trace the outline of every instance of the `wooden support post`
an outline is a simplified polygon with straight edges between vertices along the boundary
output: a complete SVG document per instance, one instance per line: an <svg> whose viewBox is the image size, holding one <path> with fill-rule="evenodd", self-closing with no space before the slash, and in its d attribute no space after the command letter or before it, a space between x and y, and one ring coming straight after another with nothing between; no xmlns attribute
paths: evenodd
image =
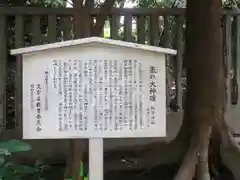
<svg viewBox="0 0 240 180"><path fill-rule="evenodd" d="M7 34L8 30L7 32L6 16L2 15L0 15L0 85L1 83L0 88L0 131L1 131L5 128L6 120L6 84L7 62L7 37L6 39Z"/></svg>
<svg viewBox="0 0 240 180"><path fill-rule="evenodd" d="M16 115L18 128L19 127L23 128L22 123L22 56L20 55L18 55L16 61L16 68L15 85L16 91L14 92L16 92L15 96L16 106ZM24 129L23 130L24 132Z"/></svg>
<svg viewBox="0 0 240 180"><path fill-rule="evenodd" d="M225 17L225 24L223 38L224 36L224 55L226 66L226 73L227 77L226 81L227 85L227 101L226 110L229 110L231 106L231 90L232 92L231 83L233 73L232 62L232 56L231 47L232 45L231 38L232 28L231 30L232 25L231 16L227 15Z"/></svg>
<svg viewBox="0 0 240 180"><path fill-rule="evenodd" d="M22 130L22 58L19 54L16 59L15 86L15 101L16 115L15 113L16 121L16 126L21 128ZM24 46L24 38L23 40L24 34L24 17L19 15L20 16L16 16L15 23L15 46L16 48L20 48Z"/></svg>
<svg viewBox="0 0 240 180"><path fill-rule="evenodd" d="M183 42L183 32L182 23L184 19L184 17L183 16L179 16L177 19L177 31L176 42L177 40L176 47L178 52L177 55L175 65L176 63L176 107L177 105L176 110L178 111L183 109L183 94L182 85L181 78L182 80L183 58L184 45Z"/></svg>
<svg viewBox="0 0 240 180"><path fill-rule="evenodd" d="M236 57L236 68L237 84L237 90L238 91L237 94L238 92L237 96L238 94L237 100L237 104L239 104L240 90L239 91L240 79L240 50L239 52L240 44L240 17L238 16L236 16L236 37L235 35L236 39L236 44L235 49L236 55L235 59Z"/></svg>

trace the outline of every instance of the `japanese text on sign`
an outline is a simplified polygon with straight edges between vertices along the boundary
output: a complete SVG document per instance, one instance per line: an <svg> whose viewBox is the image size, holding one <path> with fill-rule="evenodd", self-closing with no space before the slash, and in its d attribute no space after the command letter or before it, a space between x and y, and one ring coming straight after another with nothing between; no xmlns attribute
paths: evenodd
<svg viewBox="0 0 240 180"><path fill-rule="evenodd" d="M42 83L37 81L29 83L30 105L32 113L35 114L36 123L36 132L42 132L48 127L44 125L54 120L48 118L50 113L57 125L57 131L62 133L71 132L97 132L101 133L108 132L135 132L150 128L156 125L157 116L157 106L159 90L158 75L158 68L153 65L146 67L140 61L128 59L129 60L53 60L46 65L43 74L44 78Z"/></svg>

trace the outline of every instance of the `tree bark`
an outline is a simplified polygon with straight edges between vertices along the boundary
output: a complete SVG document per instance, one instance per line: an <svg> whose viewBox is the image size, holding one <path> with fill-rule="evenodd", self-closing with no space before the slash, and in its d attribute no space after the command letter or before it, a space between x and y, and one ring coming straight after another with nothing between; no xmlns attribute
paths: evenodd
<svg viewBox="0 0 240 180"><path fill-rule="evenodd" d="M96 19L96 23L92 31L92 36L100 36L102 30L104 26L107 16L107 15L109 11L113 6L114 5L116 0L105 0L105 1L101 6L101 10L99 14L97 15Z"/></svg>
<svg viewBox="0 0 240 180"><path fill-rule="evenodd" d="M222 53L220 25L220 0L188 0L187 3L186 19L187 23L186 34L186 51L187 73L187 92L185 106L184 120L183 125L187 123L190 130L190 147L174 180L191 180L194 176L198 180L210 180L208 162L208 154L209 142L212 132L212 126L214 122L219 120L220 117L223 117L225 103L224 99L225 87L224 69L222 61Z"/></svg>
<svg viewBox="0 0 240 180"><path fill-rule="evenodd" d="M81 178L78 173L79 172L80 164L83 158L83 152L86 151L87 145L87 141L85 140L79 140L73 139L75 140L69 140L70 147L70 151L67 159L65 175L63 176L66 178L72 178L78 180L82 180L82 176ZM83 27L82 27L84 24L82 20L83 19L80 13L79 14L77 10L77 14L74 17L74 29L76 38L80 38L84 36ZM84 4L83 5L84 0L73 0L73 7L79 9L83 8ZM80 10L78 11L81 12Z"/></svg>

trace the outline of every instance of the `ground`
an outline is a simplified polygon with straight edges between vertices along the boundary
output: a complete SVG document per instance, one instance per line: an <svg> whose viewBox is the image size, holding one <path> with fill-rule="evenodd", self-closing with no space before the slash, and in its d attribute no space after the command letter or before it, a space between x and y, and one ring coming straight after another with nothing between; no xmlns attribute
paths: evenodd
<svg viewBox="0 0 240 180"><path fill-rule="evenodd" d="M133 180L172 180L175 174L179 167L179 164L175 165L163 166L158 166L153 168L149 170L144 170L114 171L108 172L105 176L104 180ZM57 180L62 178L64 173L65 167L65 163L63 162L56 162L51 165L51 168L47 170L44 174L45 175L45 179L43 180L50 180L55 179ZM234 180L232 175L231 173L225 166L221 165L217 171L222 172L216 176L213 176L213 180ZM33 180L34 180L32 176L31 178Z"/></svg>

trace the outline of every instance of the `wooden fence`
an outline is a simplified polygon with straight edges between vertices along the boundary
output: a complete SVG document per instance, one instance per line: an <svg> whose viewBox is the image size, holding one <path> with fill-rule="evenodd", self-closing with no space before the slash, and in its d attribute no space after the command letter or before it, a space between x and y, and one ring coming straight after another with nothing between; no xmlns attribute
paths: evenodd
<svg viewBox="0 0 240 180"><path fill-rule="evenodd" d="M80 38L84 30L84 36L88 36L92 26L94 26L94 19L101 13L101 9L88 9L60 8L51 9L47 8L23 7L0 7L0 81L1 85L0 90L0 126L5 129L6 118L10 117L6 115L12 100L11 89L7 96L5 86L7 82L6 79L12 76L7 73L13 63L8 60L14 58L8 56L8 52L9 48L17 48L66 40ZM167 58L167 111L178 111L183 109L183 96L185 89L184 62L184 36L185 22L184 17L185 9L118 9L114 8L108 12L108 17L105 23L110 29L110 38L140 43L177 49L178 53L176 57ZM226 63L226 70L228 90L228 102L229 106L238 104L237 100L238 94L237 90L239 82L238 62L240 57L240 47L239 43L240 37L240 17L232 11L222 11L223 22L222 26L223 40L224 59ZM15 94L21 93L18 89L22 86L17 81ZM16 103L16 109L20 108L18 103ZM16 112L14 117L19 116ZM17 96L16 96L15 101L18 101ZM105 35L102 32L101 36ZM15 73L16 77L19 74ZM16 122L15 126L19 125Z"/></svg>

